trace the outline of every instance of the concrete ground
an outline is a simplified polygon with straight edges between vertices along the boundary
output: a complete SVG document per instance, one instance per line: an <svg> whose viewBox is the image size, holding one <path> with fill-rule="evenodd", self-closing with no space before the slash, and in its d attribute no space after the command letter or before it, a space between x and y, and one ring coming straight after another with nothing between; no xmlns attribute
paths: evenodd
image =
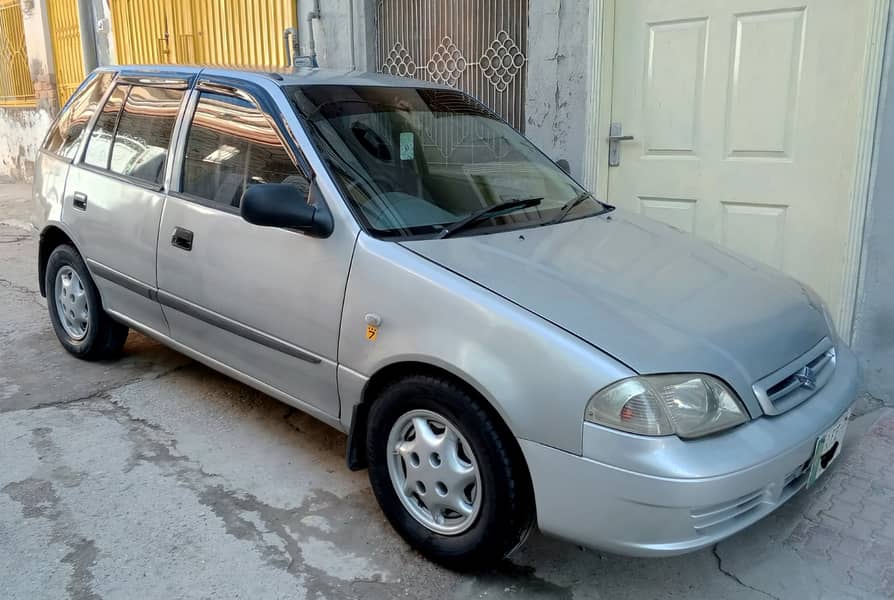
<svg viewBox="0 0 894 600"><path fill-rule="evenodd" d="M801 494L764 521L711 549L673 559L643 560L606 555L536 535L499 570L460 576L431 564L410 550L387 525L371 494L365 472L351 473L344 468L345 437L299 412L197 364L138 334L130 334L124 360L107 364L84 363L66 355L54 337L36 281L36 245L27 230L29 187L0 185L0 457L0 599L63 598L593 598L894 598L894 410L864 403L849 430L843 458L817 486Z"/></svg>

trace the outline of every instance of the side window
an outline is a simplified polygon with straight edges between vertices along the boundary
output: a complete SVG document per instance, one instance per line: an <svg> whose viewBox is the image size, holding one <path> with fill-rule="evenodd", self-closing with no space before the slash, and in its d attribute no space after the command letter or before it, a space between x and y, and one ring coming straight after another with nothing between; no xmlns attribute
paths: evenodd
<svg viewBox="0 0 894 600"><path fill-rule="evenodd" d="M238 207L244 190L252 184L273 183L291 183L307 191L309 183L292 161L275 129L264 113L245 100L213 93L202 93L187 136L181 192L232 207Z"/></svg>
<svg viewBox="0 0 894 600"><path fill-rule="evenodd" d="M85 86L68 104L58 117L45 142L44 149L70 160L74 158L88 124L96 110L113 77L112 72L102 72L93 77Z"/></svg>
<svg viewBox="0 0 894 600"><path fill-rule="evenodd" d="M162 183L174 126L185 91L157 87L133 86L125 102L115 133L109 166L112 172L142 180L152 184Z"/></svg>
<svg viewBox="0 0 894 600"><path fill-rule="evenodd" d="M118 120L119 114L130 86L119 85L114 90L104 105L90 136L84 159L85 164L107 169L113 137Z"/></svg>

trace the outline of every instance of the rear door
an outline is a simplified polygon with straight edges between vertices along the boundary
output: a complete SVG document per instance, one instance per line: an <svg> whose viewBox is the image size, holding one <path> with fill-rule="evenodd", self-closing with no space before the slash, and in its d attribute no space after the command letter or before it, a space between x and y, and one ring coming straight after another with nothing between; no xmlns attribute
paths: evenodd
<svg viewBox="0 0 894 600"><path fill-rule="evenodd" d="M238 214L242 195L247 186L289 182L307 193L310 173L295 163L301 152L277 116L290 109L286 106L275 107L268 93L247 83L245 88L200 82L194 96L194 116L178 144L178 155L159 235L158 256L159 299L170 326L171 336L177 341L264 384L301 402L302 408L313 408L331 417L339 414L335 363L343 297L354 241L352 233L343 227L324 240L294 231L250 225Z"/></svg>
<svg viewBox="0 0 894 600"><path fill-rule="evenodd" d="M69 102L65 105L50 129L38 155L35 170L34 190L36 202L33 222L41 228L51 221L59 221L63 197L70 164L79 152L88 130L88 126L111 84L114 73L107 71L93 73L87 78Z"/></svg>
<svg viewBox="0 0 894 600"><path fill-rule="evenodd" d="M143 326L167 334L167 326L155 296L156 280L155 257L159 223L164 202L163 186L174 126L188 86L186 81L159 80L157 84L149 77L134 82L120 77L108 95L91 131L82 159L71 167L63 204L63 221L77 233L79 247L101 292L105 309L111 313L125 316Z"/></svg>

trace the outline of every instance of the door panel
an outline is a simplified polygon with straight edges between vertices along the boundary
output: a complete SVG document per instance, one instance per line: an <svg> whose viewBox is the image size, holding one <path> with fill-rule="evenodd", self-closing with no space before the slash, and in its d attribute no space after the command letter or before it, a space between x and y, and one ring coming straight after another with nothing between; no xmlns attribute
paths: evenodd
<svg viewBox="0 0 894 600"><path fill-rule="evenodd" d="M160 332L167 333L168 329L159 305L146 294L129 289L98 274L93 262L135 280L147 288L156 288L155 255L158 229L164 202L164 195L81 166L71 166L63 206L63 221L78 233L80 250L90 265L106 309L119 312ZM86 210L81 210L74 207L74 193L86 194Z"/></svg>
<svg viewBox="0 0 894 600"><path fill-rule="evenodd" d="M792 136L801 80L801 68L803 57L803 37L805 22L805 8L799 8L768 13L764 12L738 15L734 16L733 53L729 77L729 105L727 109L726 136L726 157L792 159Z"/></svg>
<svg viewBox="0 0 894 600"><path fill-rule="evenodd" d="M842 3L829 0L734 0L727 2L702 1L626 0L615 2L615 18L612 117L634 140L620 142L620 166L608 169L608 201L663 221L784 270L815 288L838 314L850 203L849 196L857 145L859 99L853 90L862 89L864 47L868 28L869 0Z"/></svg>
<svg viewBox="0 0 894 600"><path fill-rule="evenodd" d="M345 230L326 239L311 238L295 232L249 225L238 214L204 206L184 198L168 197L159 236L158 267L160 295L168 294L195 307L171 306L171 301L161 297L174 339L334 416L339 415L335 364L343 295L354 242ZM186 251L170 243L176 226L193 233L192 249Z"/></svg>
<svg viewBox="0 0 894 600"><path fill-rule="evenodd" d="M194 111L182 142L173 188L177 191L168 196L159 235L158 264L159 296L174 339L332 416L339 416L336 369L337 349L344 292L356 235L346 228L338 228L325 240L282 229L251 225L239 216L242 193L251 186L273 183L293 185L306 195L310 185L274 120L260 108L257 99L247 92L232 94L200 89Z"/></svg>

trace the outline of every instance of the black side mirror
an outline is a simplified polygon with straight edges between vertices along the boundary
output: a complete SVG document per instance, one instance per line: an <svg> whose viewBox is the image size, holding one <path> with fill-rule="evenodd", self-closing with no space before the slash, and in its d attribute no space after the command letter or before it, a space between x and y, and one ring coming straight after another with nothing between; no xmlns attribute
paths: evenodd
<svg viewBox="0 0 894 600"><path fill-rule="evenodd" d="M571 171L569 161L566 159L560 159L556 161L556 165L567 174L570 175Z"/></svg>
<svg viewBox="0 0 894 600"><path fill-rule="evenodd" d="M333 232L333 220L331 214L322 199L322 195L317 184L313 180L306 196L298 186L290 184L256 184L247 188L242 197L240 205L240 214L244 220L255 225L298 230L312 236L326 238Z"/></svg>

